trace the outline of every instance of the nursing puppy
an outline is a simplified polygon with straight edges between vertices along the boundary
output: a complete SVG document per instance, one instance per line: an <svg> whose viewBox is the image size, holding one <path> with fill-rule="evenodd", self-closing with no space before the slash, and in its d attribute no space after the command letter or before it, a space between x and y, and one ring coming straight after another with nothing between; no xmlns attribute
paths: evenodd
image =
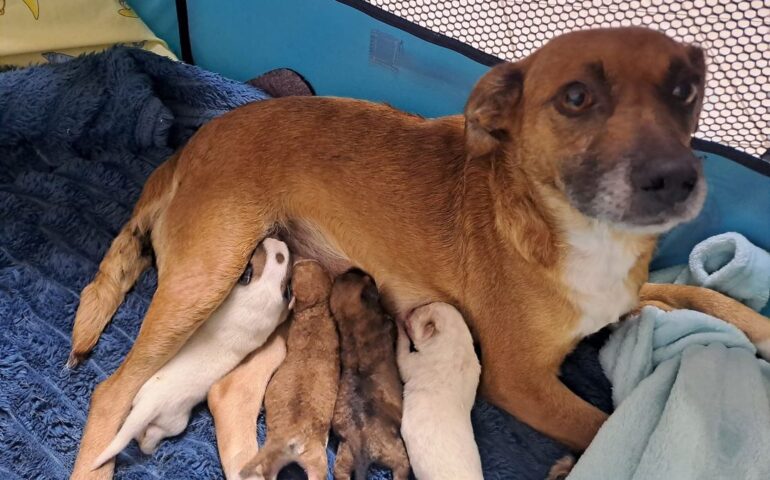
<svg viewBox="0 0 770 480"><path fill-rule="evenodd" d="M266 444L241 472L243 478L258 478L275 479L282 468L292 462L296 462L304 468L309 480L320 480L326 478L327 468L326 448L334 407L339 379L339 341L336 326L329 309L329 299L331 284L328 274L319 263L311 260L303 260L294 266L292 285L295 301L295 306L288 332L286 357L268 385L265 397L266 418L268 431Z"/></svg>
<svg viewBox="0 0 770 480"><path fill-rule="evenodd" d="M470 417L476 394L481 368L474 349L472 337L460 313L453 307L444 303L433 303L415 309L405 320L405 330L399 328L397 361L400 373L405 384L401 432L415 476L420 480L442 480L446 479L483 480L482 469Z"/></svg>
<svg viewBox="0 0 770 480"><path fill-rule="evenodd" d="M357 480L366 480L369 467L373 463L392 469L394 480L406 480L410 471L408 458L400 433L402 402L402 389L395 358L395 347L396 335L394 322L386 315L380 304L378 290L372 278L356 269L340 275L335 281L331 297L331 308L340 331L342 371L332 425L333 429L340 439L334 470L334 478L338 480L350 479L353 471Z"/></svg>
<svg viewBox="0 0 770 480"><path fill-rule="evenodd" d="M179 434L186 428L192 408L206 398L206 394L214 383L237 365L247 355L261 345L286 317L289 305L286 294L289 275L289 252L285 243L269 237L258 246L240 280L224 302L172 359L149 379L134 398L132 410L116 436L94 462L93 469L97 468L117 454L135 437L145 454L151 454L163 438Z"/></svg>
<svg viewBox="0 0 770 480"><path fill-rule="evenodd" d="M212 387L207 396L207 403L214 421L218 451L223 470L228 480L240 479L240 471L259 449L257 441L257 420L263 404L264 395L269 381L286 356L286 339L289 322L284 322L260 348L250 354L234 369Z"/></svg>

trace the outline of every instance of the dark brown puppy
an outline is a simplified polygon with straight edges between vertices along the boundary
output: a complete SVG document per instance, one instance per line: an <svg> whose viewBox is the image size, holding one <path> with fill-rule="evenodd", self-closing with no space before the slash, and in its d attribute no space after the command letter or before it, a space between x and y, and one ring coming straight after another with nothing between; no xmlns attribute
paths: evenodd
<svg viewBox="0 0 770 480"><path fill-rule="evenodd" d="M326 478L327 468L326 448L337 392L340 371L339 362L339 341L336 327L329 309L331 282L327 273L319 263L311 260L304 260L294 265L292 284L295 300L294 312L288 334L286 358L269 383L265 397L268 435L266 444L241 472L243 478L261 474L265 479L275 479L283 467L294 461L305 469L309 480L318 480Z"/></svg>
<svg viewBox="0 0 770 480"><path fill-rule="evenodd" d="M331 308L340 331L342 371L332 425L340 440L333 476L338 480L349 479L354 470L356 480L366 480L369 466L373 463L393 469L394 480L408 479L410 467L405 447L400 435L403 392L395 358L395 346L396 332L394 323L385 313L380 304L377 288L371 277L357 270L351 270L338 277L335 281L331 297Z"/></svg>

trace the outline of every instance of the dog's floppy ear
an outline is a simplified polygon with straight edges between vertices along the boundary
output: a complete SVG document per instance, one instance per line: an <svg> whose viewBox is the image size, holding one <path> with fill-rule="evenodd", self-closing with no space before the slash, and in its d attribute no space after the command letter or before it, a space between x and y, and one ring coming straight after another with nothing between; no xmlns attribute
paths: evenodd
<svg viewBox="0 0 770 480"><path fill-rule="evenodd" d="M480 79L472 91L465 108L466 128L466 147L470 156L475 157L489 153L497 149L501 142L509 138L516 108L522 95L524 78L524 61L516 63L502 63L494 67Z"/></svg>

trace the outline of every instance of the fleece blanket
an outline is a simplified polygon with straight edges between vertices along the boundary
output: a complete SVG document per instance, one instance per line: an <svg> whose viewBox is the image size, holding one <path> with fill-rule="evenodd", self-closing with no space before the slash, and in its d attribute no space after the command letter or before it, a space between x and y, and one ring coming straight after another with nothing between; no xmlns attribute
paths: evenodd
<svg viewBox="0 0 770 480"><path fill-rule="evenodd" d="M613 399L616 409L569 476L569 480L652 480L667 478L680 480L759 479L770 479L770 458L766 453L770 447L770 364L756 357L757 349L740 330L725 322L695 311L678 310L667 313L652 307L645 307L637 318L623 323L612 335L600 352L600 361L613 386ZM758 310L765 306L770 290L770 256L737 233L726 233L706 240L693 249L688 265L652 275L657 280L668 279L712 288L733 296Z"/></svg>
<svg viewBox="0 0 770 480"><path fill-rule="evenodd" d="M266 97L261 91L191 66L178 63L139 50L120 48L55 64L0 74L0 445L0 479L65 479L73 466L93 387L116 369L132 343L157 283L153 270L144 275L122 305L88 361L73 371L64 368L70 346L69 338L80 290L87 284L110 243L128 217L148 174L203 123L231 108ZM487 479L542 479L566 449L480 400L471 415ZM212 421L204 404L195 411L185 433L164 442L153 456L143 456L134 443L118 457L116 475L118 479L222 479L216 450ZM609 387L597 359L601 337L584 342L562 368L566 384L604 410L612 408ZM372 478L387 478L387 472L371 471ZM331 440L328 453L332 461L337 443ZM265 431L260 419L261 438Z"/></svg>

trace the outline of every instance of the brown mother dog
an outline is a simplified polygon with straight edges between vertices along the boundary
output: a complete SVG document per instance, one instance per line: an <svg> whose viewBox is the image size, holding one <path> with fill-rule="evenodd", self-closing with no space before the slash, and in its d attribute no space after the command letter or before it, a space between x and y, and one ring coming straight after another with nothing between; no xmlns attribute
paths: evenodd
<svg viewBox="0 0 770 480"><path fill-rule="evenodd" d="M119 428L140 385L159 369L221 302L240 275L255 244L277 225L288 234L297 253L319 259L336 273L352 264L373 274L390 306L398 315L426 302L443 301L459 306L481 346L483 358L482 394L539 430L579 450L586 447L607 416L571 392L557 378L559 365L580 339L634 308L646 277L656 235L697 214L706 191L699 161L688 148L700 109L705 71L702 51L643 28L579 31L555 39L523 61L495 66L474 88L463 116L427 120L369 102L325 98L284 98L247 105L206 124L182 151L152 174L128 224L114 241L93 284L84 290L75 325L74 354L86 354L142 268L149 266L142 248L150 240L157 259L159 284L135 344L118 371L96 388L74 473L76 478L109 478L112 464L90 473L90 464Z"/></svg>

